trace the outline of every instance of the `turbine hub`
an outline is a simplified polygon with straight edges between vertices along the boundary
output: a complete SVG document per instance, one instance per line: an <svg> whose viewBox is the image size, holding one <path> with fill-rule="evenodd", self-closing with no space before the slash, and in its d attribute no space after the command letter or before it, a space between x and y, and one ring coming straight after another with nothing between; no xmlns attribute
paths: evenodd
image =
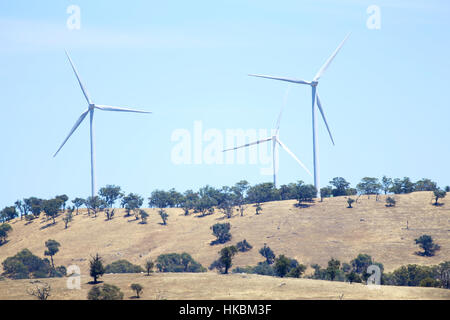
<svg viewBox="0 0 450 320"><path fill-rule="evenodd" d="M93 110L95 106L95 104L89 104L89 110Z"/></svg>
<svg viewBox="0 0 450 320"><path fill-rule="evenodd" d="M317 87L318 83L318 81L312 81L311 84L311 86L316 87Z"/></svg>

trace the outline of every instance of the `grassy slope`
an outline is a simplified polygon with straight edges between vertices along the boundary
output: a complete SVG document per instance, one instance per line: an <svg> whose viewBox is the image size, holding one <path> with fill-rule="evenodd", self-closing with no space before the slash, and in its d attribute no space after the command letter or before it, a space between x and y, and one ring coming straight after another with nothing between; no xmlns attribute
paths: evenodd
<svg viewBox="0 0 450 320"><path fill-rule="evenodd" d="M295 201L264 203L262 215L255 216L253 207L249 206L242 217L237 214L229 220L218 212L213 215L200 218L193 215L184 217L181 209L168 209L169 219L167 226L160 225L161 220L156 209L148 209L150 216L146 225L140 224L131 217L125 218L123 211L118 212L112 221L106 221L102 213L97 218L89 217L84 213L76 216L68 229L64 229L64 224L59 216L56 225L46 226L51 222L41 218L26 226L24 221L17 220L11 223L13 228L8 243L0 247L0 262L24 248L28 248L35 254L43 256L45 240L56 239L62 246L55 258L56 265L79 265L83 275L88 275L88 261L90 256L98 252L107 263L123 258L135 263L142 265L147 258L155 258L162 253L186 251L206 267L217 258L217 253L224 245L211 246L210 242L215 239L209 227L218 222L231 222L233 239L225 245L233 244L245 238L254 248L246 253L239 253L234 260L234 266L254 265L263 258L257 252L266 243L278 254L286 254L304 264L320 263L324 267L331 256L347 263L359 253L369 253L375 260L383 263L387 272L409 263L428 265L450 260L450 211L446 206L436 207L431 205L431 192L418 192L411 194L397 196L397 207L388 209L384 205L384 195L378 202L373 198L361 197L352 209L346 209L346 197L331 198L302 209L294 207ZM413 254L418 249L413 240L423 234L430 234L442 248L435 257L427 258ZM4 296L4 282L0 282L0 295ZM409 223L409 230L405 229L407 219ZM280 279L271 279L266 281L280 281ZM203 277L216 276L209 274Z"/></svg>

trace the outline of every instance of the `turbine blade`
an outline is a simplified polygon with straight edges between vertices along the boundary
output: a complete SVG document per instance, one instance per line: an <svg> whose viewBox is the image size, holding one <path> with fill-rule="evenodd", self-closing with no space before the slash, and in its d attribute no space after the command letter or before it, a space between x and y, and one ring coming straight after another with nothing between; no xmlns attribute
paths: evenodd
<svg viewBox="0 0 450 320"><path fill-rule="evenodd" d="M71 130L66 138L61 145L57 151L54 155L53 157L55 157L65 144L70 137L78 127L84 119L89 112L89 109L82 113L81 115Z"/></svg>
<svg viewBox="0 0 450 320"><path fill-rule="evenodd" d="M265 75L249 74L249 76L264 78L269 79L284 81L292 83L301 84L305 84L309 85L312 83L307 81L299 79L293 79L277 77L269 76Z"/></svg>
<svg viewBox="0 0 450 320"><path fill-rule="evenodd" d="M102 105L94 105L94 107L100 110L109 111L129 112L140 113L153 113L151 112L138 110L132 109L127 108L110 106Z"/></svg>
<svg viewBox="0 0 450 320"><path fill-rule="evenodd" d="M323 119L329 134L331 140L333 144L334 145L335 145L333 137L325 116L319 96L318 92L316 93L317 103L318 107Z"/></svg>
<svg viewBox="0 0 450 320"><path fill-rule="evenodd" d="M313 81L318 81L322 75L328 67L337 54L344 44L350 35L350 33L349 33L333 53L328 59L318 72L314 78Z"/></svg>
<svg viewBox="0 0 450 320"><path fill-rule="evenodd" d="M277 141L283 149L297 161L308 174L312 177L312 175L311 173L303 163L297 158L293 152L277 138Z"/></svg>
<svg viewBox="0 0 450 320"><path fill-rule="evenodd" d="M88 103L88 104L92 104L92 102L88 94L86 89L81 81L81 80L75 67L67 51L65 51L66 54L74 72L76 76L82 91Z"/></svg>
<svg viewBox="0 0 450 320"><path fill-rule="evenodd" d="M283 103L277 120L276 127L276 135L277 135L279 130L281 119L282 114L286 104L289 92L291 88L291 86L290 86L286 89L285 94L283 99Z"/></svg>
<svg viewBox="0 0 450 320"><path fill-rule="evenodd" d="M223 150L223 152L229 151L231 150L235 150L241 148L247 147L253 145L258 144L272 140L272 137L268 138L267 138L253 142L240 146L228 149Z"/></svg>

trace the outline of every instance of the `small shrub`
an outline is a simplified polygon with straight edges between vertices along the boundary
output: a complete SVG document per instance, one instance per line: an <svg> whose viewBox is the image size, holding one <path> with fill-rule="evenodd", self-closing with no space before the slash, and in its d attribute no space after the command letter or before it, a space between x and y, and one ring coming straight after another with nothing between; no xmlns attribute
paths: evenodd
<svg viewBox="0 0 450 320"><path fill-rule="evenodd" d="M113 285L108 284L104 284L100 286L94 286L88 293L87 299L90 300L122 300L124 295L123 294L118 287Z"/></svg>
<svg viewBox="0 0 450 320"><path fill-rule="evenodd" d="M355 201L353 198L348 198L347 200L347 204L348 204L347 208L353 208L352 205Z"/></svg>
<svg viewBox="0 0 450 320"><path fill-rule="evenodd" d="M140 284L134 283L132 284L130 285L132 286L130 286L132 290L136 292L136 298L140 298L140 294L143 292L143 288Z"/></svg>
<svg viewBox="0 0 450 320"><path fill-rule="evenodd" d="M396 200L392 197L387 197L386 200L386 207L394 207L396 204Z"/></svg>
<svg viewBox="0 0 450 320"><path fill-rule="evenodd" d="M238 250L238 251L242 252L246 252L252 249L252 247L245 239L242 241L238 242L236 246Z"/></svg>

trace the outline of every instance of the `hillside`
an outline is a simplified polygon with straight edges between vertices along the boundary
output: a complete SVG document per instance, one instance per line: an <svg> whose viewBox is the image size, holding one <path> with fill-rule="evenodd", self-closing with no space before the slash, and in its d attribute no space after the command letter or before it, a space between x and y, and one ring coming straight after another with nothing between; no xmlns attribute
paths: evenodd
<svg viewBox="0 0 450 320"><path fill-rule="evenodd" d="M7 243L0 247L0 262L26 247L35 254L43 257L45 240L54 239L61 243L60 251L54 258L57 265L79 265L84 276L88 276L88 259L98 252L107 263L120 259L126 259L141 266L147 258L155 259L161 253L186 252L207 268L217 257L217 252L224 246L246 239L254 248L248 252L237 254L232 267L254 265L263 259L257 251L266 243L278 254L284 254L308 265L315 263L325 266L328 260L333 257L347 263L361 253L367 253L377 261L383 263L386 271L390 271L402 265L410 264L432 265L450 259L450 208L447 204L438 207L431 205L432 196L431 192L417 192L412 194L398 195L396 207L386 209L383 195L377 203L374 197L361 196L353 209L346 208L346 197L329 198L316 202L308 208L296 208L293 200L264 203L262 214L256 216L254 207L248 205L242 218L237 212L230 220L217 211L212 215L201 218L193 214L185 217L181 209L167 209L169 216L168 225L162 225L157 209L147 209L150 215L147 224L141 224L132 217L124 217L124 211L120 210L111 221L107 221L102 212L95 218L87 215L82 209L66 230L60 216L54 226L43 217L28 224L18 219L10 223L13 228ZM434 257L422 257L414 254L418 249L413 240L423 234L429 234L442 247ZM231 222L232 241L224 245L209 245L214 238L209 227L218 222ZM405 229L407 220L410 229Z"/></svg>

